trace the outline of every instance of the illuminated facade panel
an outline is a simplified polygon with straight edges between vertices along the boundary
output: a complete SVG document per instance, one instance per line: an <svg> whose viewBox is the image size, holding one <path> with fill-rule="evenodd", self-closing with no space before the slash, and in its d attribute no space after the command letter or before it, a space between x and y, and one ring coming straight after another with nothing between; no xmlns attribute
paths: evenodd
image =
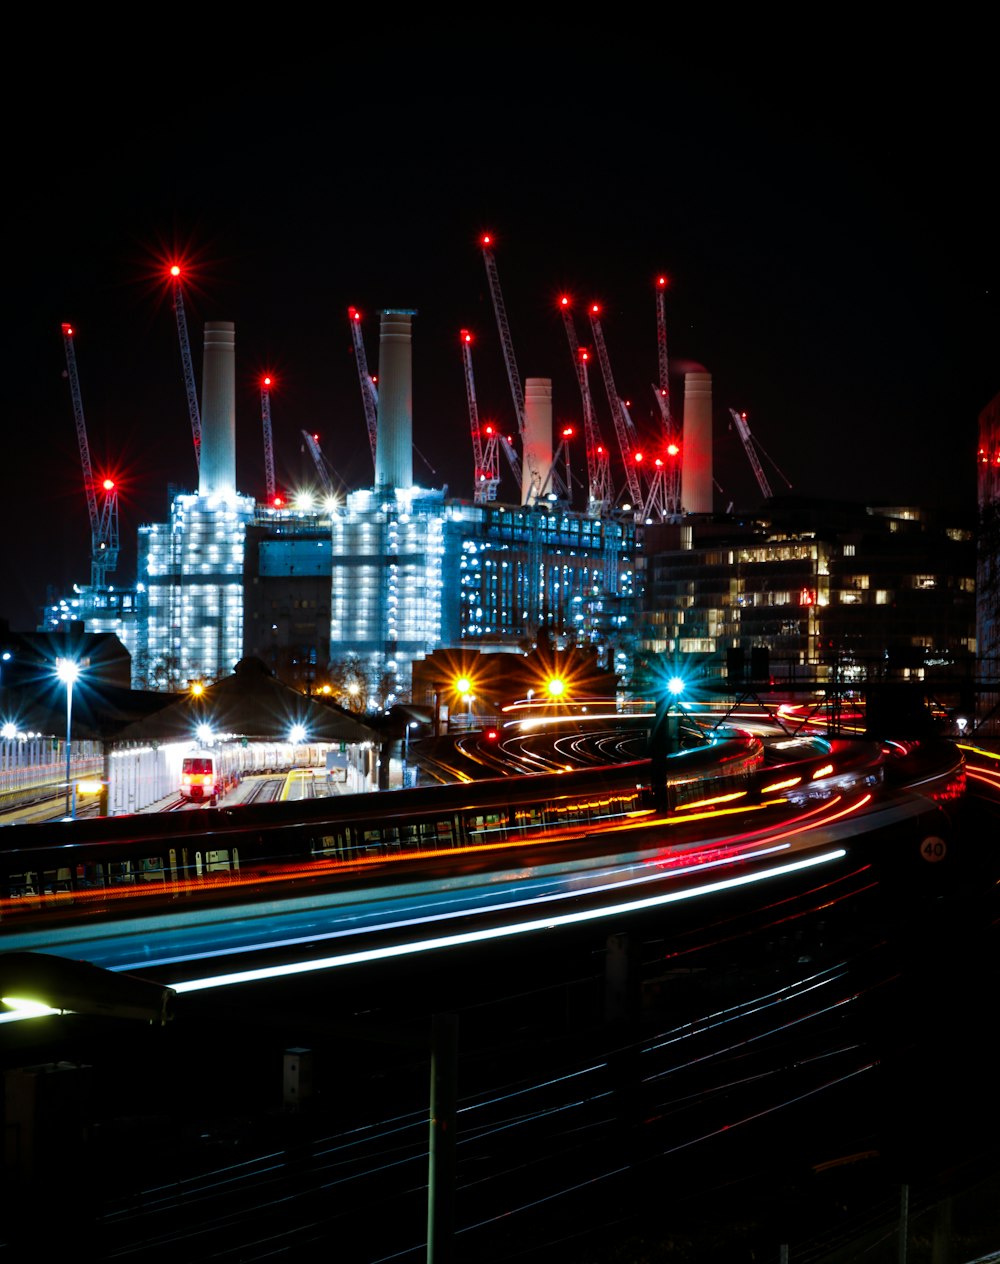
<svg viewBox="0 0 1000 1264"><path fill-rule="evenodd" d="M210 497L183 495L174 498L169 523L139 528L139 570L147 595L147 641L149 688L180 689L195 680L212 681L230 675L243 654L243 598L245 531L254 518L255 502L250 496Z"/></svg>

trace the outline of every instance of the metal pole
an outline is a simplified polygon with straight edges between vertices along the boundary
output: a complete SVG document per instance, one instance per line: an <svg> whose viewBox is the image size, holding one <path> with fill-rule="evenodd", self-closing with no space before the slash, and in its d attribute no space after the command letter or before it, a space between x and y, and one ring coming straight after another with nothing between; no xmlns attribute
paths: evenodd
<svg viewBox="0 0 1000 1264"><path fill-rule="evenodd" d="M66 803L65 812L67 816L75 817L75 797L71 806L71 719L73 682L71 678L67 678L66 682L67 696L66 759Z"/></svg>
<svg viewBox="0 0 1000 1264"><path fill-rule="evenodd" d="M899 1264L906 1264L907 1257L908 1229L909 1185L904 1183L901 1188L899 1237L898 1250L898 1258Z"/></svg>
<svg viewBox="0 0 1000 1264"><path fill-rule="evenodd" d="M427 1243L426 1264L450 1264L454 1258L454 1212L457 1100L458 1018L454 1014L433 1015L432 1032Z"/></svg>

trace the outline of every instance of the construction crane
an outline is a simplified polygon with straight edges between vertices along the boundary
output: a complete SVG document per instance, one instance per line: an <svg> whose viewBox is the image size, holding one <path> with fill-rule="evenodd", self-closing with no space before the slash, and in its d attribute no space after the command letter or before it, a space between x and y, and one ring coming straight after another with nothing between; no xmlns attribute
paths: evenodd
<svg viewBox="0 0 1000 1264"><path fill-rule="evenodd" d="M492 426L480 427L471 356L472 335L467 329L460 332L474 459L474 502L478 504L494 501L499 487L498 453L499 441L497 433ZM488 437L483 442L484 433Z"/></svg>
<svg viewBox="0 0 1000 1264"><path fill-rule="evenodd" d="M102 481L104 496L101 507L98 506L73 343L74 331L70 323L62 323L62 330L67 368L84 479L91 529L91 586L96 589L105 586L107 574L116 570L119 550L118 495L114 481L108 477Z"/></svg>
<svg viewBox="0 0 1000 1264"><path fill-rule="evenodd" d="M313 460L322 488L324 496L328 503L338 499L337 489L334 483L334 477L343 486L342 481L327 461L319 446L318 436L302 429L302 434L307 448Z"/></svg>
<svg viewBox="0 0 1000 1264"><path fill-rule="evenodd" d="M540 497L547 497L550 491L555 498L563 500L570 507L572 499L572 475L570 465L570 440L575 434L574 427L566 425L562 428L560 442L555 451L552 461L541 486ZM559 461L565 459L566 477L564 482L558 471Z"/></svg>
<svg viewBox="0 0 1000 1264"><path fill-rule="evenodd" d="M519 434L527 460L535 459L530 454L530 446L525 445L525 403L523 387L514 356L513 345L507 320L495 259L492 248L493 243L491 235L484 233L480 241L505 362ZM536 501L542 485L542 471L529 465L528 472L530 484L528 499L530 503Z"/></svg>
<svg viewBox="0 0 1000 1264"><path fill-rule="evenodd" d="M183 300L182 283L182 268L177 264L173 264L169 270L173 286L175 315L178 332L183 372L196 460L196 468L200 467L201 433L201 420Z"/></svg>
<svg viewBox="0 0 1000 1264"><path fill-rule="evenodd" d="M730 408L730 413L749 460L764 500L770 499L773 493L757 454L757 442L752 435L746 417L746 413ZM788 488L792 488L791 484L777 466L771 463ZM761 453L767 454L761 447Z"/></svg>
<svg viewBox="0 0 1000 1264"><path fill-rule="evenodd" d="M605 385L609 406L614 422L633 508L637 522L643 517L643 499L636 456L632 441L635 431L616 389L599 319L600 307L595 303L589 308L589 317Z"/></svg>
<svg viewBox="0 0 1000 1264"><path fill-rule="evenodd" d="M682 438L679 425L675 421L671 413L664 295L668 283L666 277L661 274L657 279L657 334L659 386L654 388L667 445L668 458L663 493L663 517L676 520L681 516L681 467L680 454Z"/></svg>
<svg viewBox="0 0 1000 1264"><path fill-rule="evenodd" d="M602 517L609 511L614 500L614 492L611 477L609 453L601 437L589 388L588 364L590 355L579 343L572 315L570 300L565 296L560 299L560 305L575 371L577 375L583 409L588 477L588 514Z"/></svg>
<svg viewBox="0 0 1000 1264"><path fill-rule="evenodd" d="M272 427L270 405L270 390L272 383L272 379L268 374L262 378L261 387L261 403L264 447L266 490L267 504L274 504L276 495Z"/></svg>
<svg viewBox="0 0 1000 1264"><path fill-rule="evenodd" d="M361 314L351 305L348 309L356 360L373 463L373 467L377 467L377 395L373 379L369 373L367 363L361 329Z"/></svg>

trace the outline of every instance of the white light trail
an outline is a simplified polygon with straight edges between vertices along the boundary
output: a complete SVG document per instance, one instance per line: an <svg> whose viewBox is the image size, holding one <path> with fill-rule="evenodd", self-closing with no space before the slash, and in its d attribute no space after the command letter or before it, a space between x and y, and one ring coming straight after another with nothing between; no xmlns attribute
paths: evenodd
<svg viewBox="0 0 1000 1264"><path fill-rule="evenodd" d="M688 889L602 907L506 925L371 949L329 957L176 982L169 985L178 995L229 986L251 983L411 955L505 938L646 910L775 878L840 859L846 855L846 848L834 850L768 869Z"/></svg>

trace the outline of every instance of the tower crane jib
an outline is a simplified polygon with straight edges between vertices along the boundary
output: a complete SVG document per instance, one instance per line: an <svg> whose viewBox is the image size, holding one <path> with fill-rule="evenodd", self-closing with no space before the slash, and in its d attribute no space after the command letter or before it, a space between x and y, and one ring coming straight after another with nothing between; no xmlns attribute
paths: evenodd
<svg viewBox="0 0 1000 1264"><path fill-rule="evenodd" d="M85 487L91 531L91 586L97 588L105 586L107 574L116 570L119 550L118 507L118 493L113 481L107 478L103 483L104 497L102 505L98 506L73 342L74 332L71 324L63 323L62 330L67 368Z"/></svg>
<svg viewBox="0 0 1000 1264"><path fill-rule="evenodd" d="M200 466L201 434L201 425L200 412L186 319L181 281L181 268L176 264L171 267L170 271L173 282L175 319L177 325L183 373L196 460L196 468Z"/></svg>
<svg viewBox="0 0 1000 1264"><path fill-rule="evenodd" d="M593 515L602 516L608 512L614 500L614 494L610 471L609 453L602 440L595 414L589 384L587 353L580 347L568 298L562 298L560 304L572 358L577 376L583 410L588 476L588 511Z"/></svg>
<svg viewBox="0 0 1000 1264"><path fill-rule="evenodd" d="M497 465L498 436L495 430L491 430L484 445L483 432L479 420L471 355L472 336L468 330L461 330L461 341L474 459L474 503L487 503L495 500L499 484L499 477Z"/></svg>
<svg viewBox="0 0 1000 1264"><path fill-rule="evenodd" d="M377 394L374 383L368 369L361 327L361 315L355 307L351 306L348 311L363 402L364 411L374 467L377 467Z"/></svg>
<svg viewBox="0 0 1000 1264"><path fill-rule="evenodd" d="M589 315L610 409L613 417L629 490L637 520L641 520L643 505L642 492L630 432L631 427L616 389L599 319L599 305L592 304Z"/></svg>
<svg viewBox="0 0 1000 1264"><path fill-rule="evenodd" d="M766 500L771 498L773 493L756 451L757 445L746 419L746 413L730 408L730 414L749 460L763 498ZM791 489L792 485L772 460L771 463L787 486Z"/></svg>
<svg viewBox="0 0 1000 1264"><path fill-rule="evenodd" d="M330 467L320 448L317 437L305 430L301 431L307 448L313 460L322 488L324 496L328 501L336 499L337 493Z"/></svg>
<svg viewBox="0 0 1000 1264"><path fill-rule="evenodd" d="M495 260L492 247L492 237L486 233L480 240L509 383L511 391L518 431L528 460L529 447L525 443L525 400L522 382L518 371ZM529 500L536 500L542 484L542 472L536 468L528 468L531 486Z"/></svg>

